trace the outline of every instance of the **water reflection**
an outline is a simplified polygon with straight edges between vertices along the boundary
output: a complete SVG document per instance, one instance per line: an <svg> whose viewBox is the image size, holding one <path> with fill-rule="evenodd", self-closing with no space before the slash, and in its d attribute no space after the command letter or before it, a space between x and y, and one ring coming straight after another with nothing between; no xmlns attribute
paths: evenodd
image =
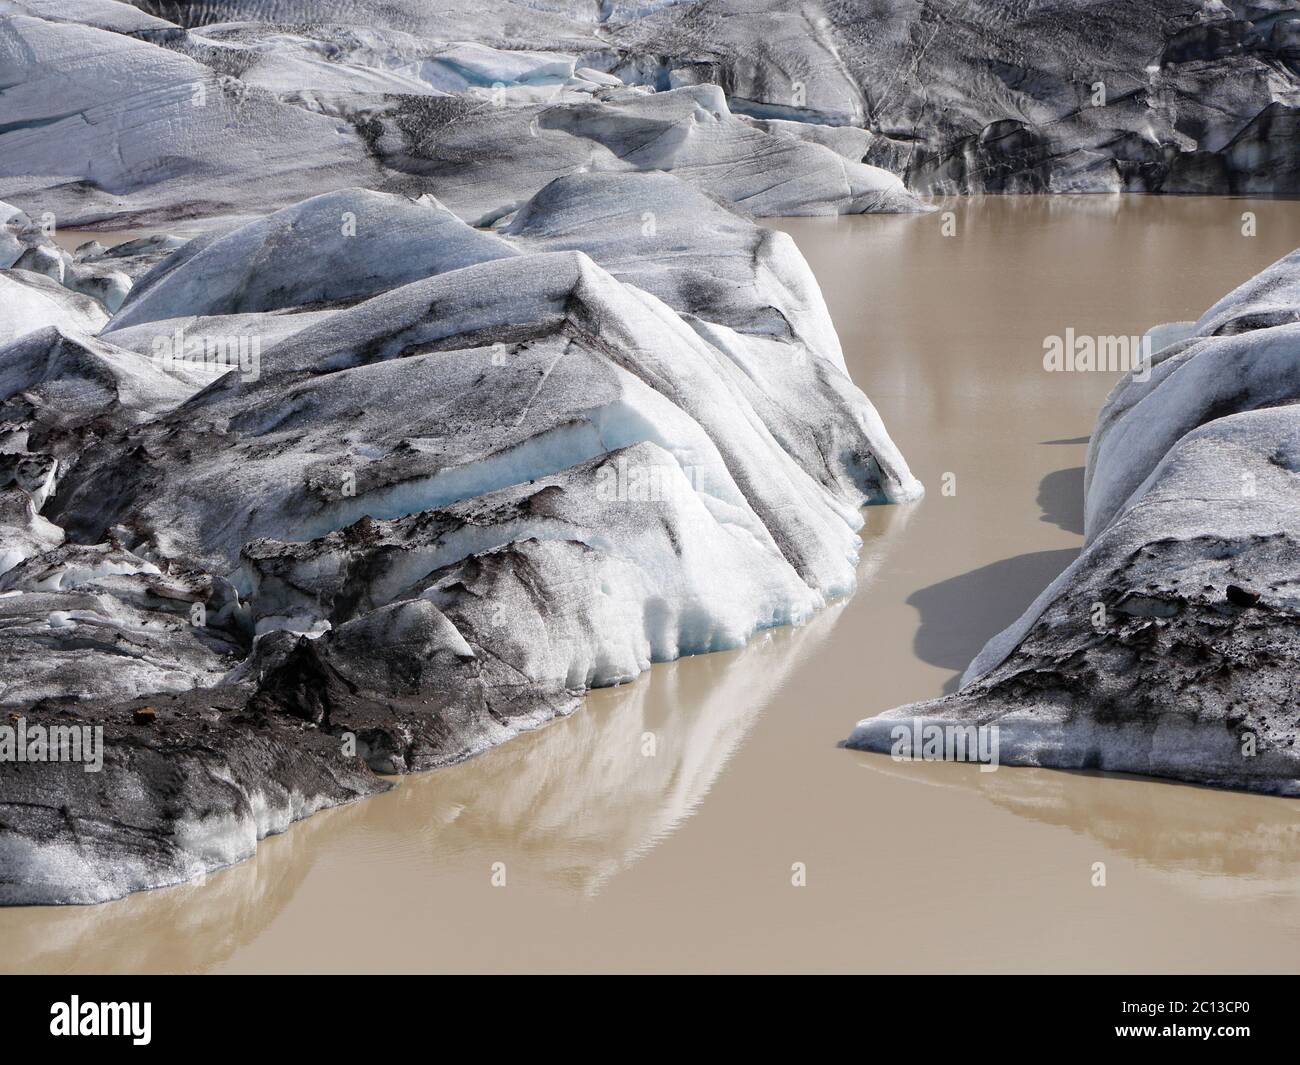
<svg viewBox="0 0 1300 1065"><path fill-rule="evenodd" d="M124 972L190 971L208 967L255 939L308 876L317 839L357 818L359 804L324 813L259 846L258 857L200 881L136 895L99 906L0 909L0 973L61 972Z"/></svg>
<svg viewBox="0 0 1300 1065"><path fill-rule="evenodd" d="M1132 860L1197 895L1241 899L1300 898L1300 808L1291 800L1118 775L1004 766L984 774L975 766L949 763L895 762L885 755L857 755L863 768L920 787L948 788L971 793L1025 820L1068 829Z"/></svg>

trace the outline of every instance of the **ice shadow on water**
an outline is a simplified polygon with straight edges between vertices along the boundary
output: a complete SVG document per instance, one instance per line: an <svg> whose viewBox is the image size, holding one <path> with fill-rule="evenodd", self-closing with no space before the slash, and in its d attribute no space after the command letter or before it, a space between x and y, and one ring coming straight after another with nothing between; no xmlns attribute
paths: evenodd
<svg viewBox="0 0 1300 1065"><path fill-rule="evenodd" d="M1040 520L1056 526L1068 532L1082 535L1084 531L1084 466L1060 469L1048 474L1041 480L1036 501L1042 512Z"/></svg>
<svg viewBox="0 0 1300 1065"><path fill-rule="evenodd" d="M914 642L914 651L922 661L955 671L955 675L943 685L945 695L958 689L960 675L989 639L1016 620L1048 584L1073 561L1079 552L1073 548L1026 553L996 562L915 591L906 601L920 613L920 622Z"/></svg>

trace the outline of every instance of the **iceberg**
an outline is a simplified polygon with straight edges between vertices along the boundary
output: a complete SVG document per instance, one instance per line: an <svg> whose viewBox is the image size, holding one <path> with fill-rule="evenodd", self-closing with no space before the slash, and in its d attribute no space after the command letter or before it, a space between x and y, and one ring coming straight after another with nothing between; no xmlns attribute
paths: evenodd
<svg viewBox="0 0 1300 1065"><path fill-rule="evenodd" d="M915 499L921 491L868 399L853 385L815 280L795 247L668 173L561 174L490 231L472 229L440 202L362 189L338 189L250 221L230 221L178 246L139 275L122 306L97 333L49 325L0 349L0 409L13 473L0 498L17 547L0 572L0 609L10 619L2 706L25 707L36 722L66 709L107 727L102 786L46 764L0 765L0 808L31 811L7 820L5 902L86 902L183 880L249 856L259 838L317 810L385 789L380 775L445 767L578 708L586 690L630 682L658 661L743 646L764 629L804 622L854 586L862 505ZM172 336L259 340L257 367L158 358L157 343ZM89 246L81 258L98 263L111 254Z"/></svg>
<svg viewBox="0 0 1300 1065"><path fill-rule="evenodd" d="M1158 331L1172 342L1153 354L1150 373L1129 374L1113 389L1092 436L1085 479L1087 527L1085 549L1012 626L992 639L970 665L953 695L898 708L860 722L845 745L867 751L890 752L892 729L900 723L998 729L1002 763L1140 774L1208 785L1287 795L1300 794L1300 756L1296 749L1294 663L1300 654L1300 404L1300 378L1295 367L1297 258L1292 254L1239 288L1200 319Z"/></svg>

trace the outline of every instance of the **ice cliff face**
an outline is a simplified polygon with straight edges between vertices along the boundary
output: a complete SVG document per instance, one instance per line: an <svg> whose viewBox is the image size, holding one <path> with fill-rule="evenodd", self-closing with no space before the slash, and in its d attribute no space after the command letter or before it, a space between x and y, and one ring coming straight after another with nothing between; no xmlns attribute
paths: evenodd
<svg viewBox="0 0 1300 1065"><path fill-rule="evenodd" d="M799 622L853 587L861 505L914 498L920 491L867 399L850 381L829 315L807 266L788 237L761 229L669 173L582 172L553 180L490 231L472 229L438 201L354 188L323 194L252 221L232 221L178 247L140 276L113 317L76 318L76 306L57 305L0 352L4 544L0 597L5 630L3 706L30 723L105 725L104 772L31 762L0 764L0 901L94 901L182 879L249 855L257 838L317 809L383 789L375 774L445 766L575 708L584 690L631 680L656 661L742 645L763 628ZM61 293L55 280L11 270Z"/></svg>
<svg viewBox="0 0 1300 1065"><path fill-rule="evenodd" d="M1046 3L999 0L860 0L793 5L774 0L726 0L665 7L643 17L622 20L609 36L630 54L661 56L656 76L674 85L705 79L726 89L734 109L758 116L865 127L875 136L864 159L904 176L911 189L956 192L1028 192L1047 191L1284 192L1300 187L1295 134L1300 10L1286 2L1232 3L1173 0L1058 0Z"/></svg>
<svg viewBox="0 0 1300 1065"><path fill-rule="evenodd" d="M1227 296L1197 321L1157 329L1167 344L1153 356L1151 373L1127 376L1112 392L1092 436L1086 478L1087 543L1083 552L1012 627L993 639L970 667L957 694L900 708L859 723L848 746L889 753L898 725L996 726L1002 762L1127 772L1289 795L1300 794L1300 755L1295 746L1300 710L1293 677L1300 644L1300 379L1295 370L1300 260L1292 254Z"/></svg>

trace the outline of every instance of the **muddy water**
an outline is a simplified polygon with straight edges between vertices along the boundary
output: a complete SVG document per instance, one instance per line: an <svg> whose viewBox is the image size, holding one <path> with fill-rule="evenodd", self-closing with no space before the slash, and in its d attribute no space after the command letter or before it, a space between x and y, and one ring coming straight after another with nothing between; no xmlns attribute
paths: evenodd
<svg viewBox="0 0 1300 1065"><path fill-rule="evenodd" d="M452 770L405 780L395 793L316 817L263 844L256 860L193 884L94 908L0 912L0 968L12 970L405 971L442 970L1294 971L1300 964L1300 804L1133 779L1008 768L984 775L966 765L903 764L835 748L859 717L944 691L986 639L1013 618L1079 549L1084 441L1114 375L1048 374L1041 369L1043 339L1072 327L1080 334L1134 334L1159 321L1193 317L1230 288L1300 243L1300 203L1129 198L954 200L956 235L944 236L941 215L785 222L822 282L854 376L874 400L930 494L918 505L870 510L858 593L800 630L773 632L742 651L662 665L633 686L594 694L580 713ZM1258 236L1241 236L1241 213L1256 211ZM793 863L805 863L807 886L791 886ZM1105 862L1106 886L1092 886L1094 862ZM504 863L505 886L493 886L494 863Z"/></svg>
<svg viewBox="0 0 1300 1065"><path fill-rule="evenodd" d="M99 231L75 229L55 229L52 234L53 241L68 252L74 252L88 242L95 241L108 249L135 239L151 235L155 231L139 229L129 229L114 231Z"/></svg>

